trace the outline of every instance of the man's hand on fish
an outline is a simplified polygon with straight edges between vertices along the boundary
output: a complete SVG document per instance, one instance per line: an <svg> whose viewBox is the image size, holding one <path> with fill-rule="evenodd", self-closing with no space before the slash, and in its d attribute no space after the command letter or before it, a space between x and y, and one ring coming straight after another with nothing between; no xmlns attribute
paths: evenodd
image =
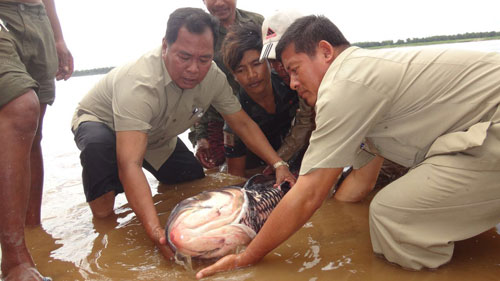
<svg viewBox="0 0 500 281"><path fill-rule="evenodd" d="M204 168L210 169L215 167L215 161L212 159L208 140L204 138L198 140L195 149L195 155L200 162Z"/></svg>
<svg viewBox="0 0 500 281"><path fill-rule="evenodd" d="M289 238L307 222L327 197L331 187L335 182L342 170L342 168L334 169L318 169L310 173L300 177L296 186L288 191L272 211L264 224L257 234L247 247L245 251L237 255L230 255L221 259L214 264L198 272L196 277L200 279L220 272L227 271L252 265L257 263L270 252ZM286 216L287 220L282 219Z"/></svg>
<svg viewBox="0 0 500 281"><path fill-rule="evenodd" d="M173 259L174 255L173 253L167 245L167 242L164 230L161 226L157 226L153 231L151 239L152 239L161 252L164 257L169 260Z"/></svg>
<svg viewBox="0 0 500 281"><path fill-rule="evenodd" d="M282 182L286 181L290 183L290 187L291 186L295 185L296 179L292 173L290 171L287 166L283 165L283 166L278 167L275 172L276 174L276 183L274 186L274 187L278 187Z"/></svg>
<svg viewBox="0 0 500 281"><path fill-rule="evenodd" d="M214 275L216 273L228 271L236 269L251 266L259 260L253 261L246 256L244 251L238 255L234 254L226 256L217 261L216 263L201 270L196 274L196 278L199 279Z"/></svg>

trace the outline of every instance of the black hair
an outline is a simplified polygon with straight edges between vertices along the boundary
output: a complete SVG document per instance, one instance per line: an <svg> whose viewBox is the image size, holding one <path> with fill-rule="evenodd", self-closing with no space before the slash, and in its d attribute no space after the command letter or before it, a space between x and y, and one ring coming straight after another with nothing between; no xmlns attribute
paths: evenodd
<svg viewBox="0 0 500 281"><path fill-rule="evenodd" d="M241 25L232 25L228 33L225 37L222 47L222 56L225 66L234 71L238 67L246 51L251 50L255 50L260 53L263 47L261 32L261 27L252 22Z"/></svg>
<svg viewBox="0 0 500 281"><path fill-rule="evenodd" d="M295 51L298 53L305 53L313 57L315 54L317 44L322 40L329 42L333 46L341 46L345 45L349 46L350 44L334 23L324 16L309 15L298 19L290 25L279 41L279 42L276 48L276 57L281 61L281 55L286 47L293 43L295 47Z"/></svg>
<svg viewBox="0 0 500 281"><path fill-rule="evenodd" d="M201 34L205 32L206 28L210 29L213 35L214 49L218 38L219 23L218 19L199 8L191 8L180 8L171 13L168 20L167 24L167 28L165 37L168 44L173 44L177 39L179 31L181 27L185 27L190 32L196 34Z"/></svg>

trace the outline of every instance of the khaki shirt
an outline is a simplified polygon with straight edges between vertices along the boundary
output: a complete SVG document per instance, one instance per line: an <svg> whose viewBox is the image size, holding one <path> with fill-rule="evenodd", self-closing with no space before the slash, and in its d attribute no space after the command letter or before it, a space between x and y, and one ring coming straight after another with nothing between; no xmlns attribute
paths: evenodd
<svg viewBox="0 0 500 281"><path fill-rule="evenodd" d="M372 159L369 153L374 153L406 167L411 167L434 155L452 154L482 145L491 123L497 122L500 114L495 112L500 101L500 54L458 50L433 49L411 50L398 49L378 50L368 50L351 47L341 53L330 66L320 85L316 107L316 129L312 134L309 147L304 157L300 174L306 174L318 168L338 168L353 165L358 169ZM493 163L500 166L498 159L493 159L491 163L474 163L469 165L478 168L484 168Z"/></svg>
<svg viewBox="0 0 500 281"><path fill-rule="evenodd" d="M148 141L145 159L157 170L168 158L175 148L177 136L194 124L208 108L212 104L221 114L232 114L242 109L238 100L233 94L225 76L213 62L211 67L203 81L193 89L182 90L171 80L161 56L161 48L157 48L141 57L136 61L114 69L99 81L80 102L75 112L72 122L72 129L76 130L79 124L86 121L102 122L115 131L140 131L148 134Z"/></svg>

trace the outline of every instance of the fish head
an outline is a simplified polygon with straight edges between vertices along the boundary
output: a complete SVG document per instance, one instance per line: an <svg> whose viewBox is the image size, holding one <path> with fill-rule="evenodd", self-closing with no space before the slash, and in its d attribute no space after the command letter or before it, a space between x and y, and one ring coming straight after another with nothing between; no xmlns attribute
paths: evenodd
<svg viewBox="0 0 500 281"><path fill-rule="evenodd" d="M166 227L166 233L168 244L173 251L196 258L208 259L221 257L230 253L240 246L244 246L248 244L253 237L247 230L237 225L245 208L245 195L241 188L237 187L226 187L213 191L205 191L195 196L186 199L180 202L172 211L169 217Z"/></svg>

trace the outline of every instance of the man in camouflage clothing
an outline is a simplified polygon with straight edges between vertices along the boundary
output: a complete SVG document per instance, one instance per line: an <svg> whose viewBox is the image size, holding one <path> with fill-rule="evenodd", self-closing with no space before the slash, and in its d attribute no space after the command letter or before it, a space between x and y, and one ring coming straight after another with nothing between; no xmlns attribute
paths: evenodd
<svg viewBox="0 0 500 281"><path fill-rule="evenodd" d="M206 168L213 168L222 164L225 160L223 138L223 130L224 121L221 115L211 106L200 120L194 127L194 131L190 132L190 140L196 145L195 154L201 163ZM261 25L264 19L262 15L236 8L236 0L202 0L211 14L220 20L219 35L216 45L214 60L218 66L226 75L229 83L233 89L235 95L239 90L239 86L228 69L224 66L220 52L223 41L227 33L227 29L234 24L244 24L250 22Z"/></svg>

